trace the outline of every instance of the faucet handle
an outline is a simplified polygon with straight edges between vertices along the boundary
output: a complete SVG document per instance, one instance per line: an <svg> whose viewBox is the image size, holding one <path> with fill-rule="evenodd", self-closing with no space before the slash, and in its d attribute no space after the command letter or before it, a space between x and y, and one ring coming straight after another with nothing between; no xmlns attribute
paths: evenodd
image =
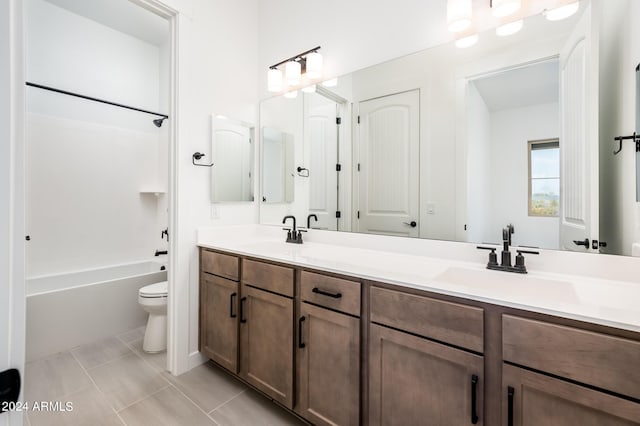
<svg viewBox="0 0 640 426"><path fill-rule="evenodd" d="M515 263L515 272L527 274L527 270L525 264L525 258L522 254L532 254L537 255L541 254L537 251L527 250L517 250L517 254L515 258L516 262Z"/></svg>
<svg viewBox="0 0 640 426"><path fill-rule="evenodd" d="M479 249L484 250L488 250L492 251L489 254L489 260L487 264L487 268L491 269L493 267L497 267L498 265L497 259L496 248L492 247L477 246L476 248Z"/></svg>

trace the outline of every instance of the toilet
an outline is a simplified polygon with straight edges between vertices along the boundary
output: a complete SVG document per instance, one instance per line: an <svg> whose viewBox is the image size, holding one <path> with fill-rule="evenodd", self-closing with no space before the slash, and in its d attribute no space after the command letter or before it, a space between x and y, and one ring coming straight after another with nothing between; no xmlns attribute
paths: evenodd
<svg viewBox="0 0 640 426"><path fill-rule="evenodd" d="M149 315L143 343L143 351L149 353L156 353L166 351L167 331L167 307L168 285L168 281L163 281L145 286L139 289L138 298L138 303Z"/></svg>

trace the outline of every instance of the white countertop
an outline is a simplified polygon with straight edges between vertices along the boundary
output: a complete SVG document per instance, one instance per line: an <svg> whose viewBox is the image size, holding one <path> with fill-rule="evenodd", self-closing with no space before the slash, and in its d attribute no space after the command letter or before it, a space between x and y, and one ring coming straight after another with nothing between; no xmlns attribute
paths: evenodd
<svg viewBox="0 0 640 426"><path fill-rule="evenodd" d="M212 232L209 228L199 232L198 246L237 254L376 281L510 307L594 323L632 331L640 332L640 285L635 282L620 281L531 270L525 275L487 270L483 262L461 261L389 251L341 245L338 237L336 244L308 241L301 245L284 243L284 231L275 232L273 228L264 230L256 226L249 228L236 227L231 230L222 228ZM303 236L308 240L312 240L313 231Z"/></svg>

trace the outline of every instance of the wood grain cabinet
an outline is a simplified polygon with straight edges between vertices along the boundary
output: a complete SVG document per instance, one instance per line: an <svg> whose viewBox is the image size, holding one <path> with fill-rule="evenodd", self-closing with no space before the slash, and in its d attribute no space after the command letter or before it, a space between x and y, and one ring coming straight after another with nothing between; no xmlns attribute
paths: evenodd
<svg viewBox="0 0 640 426"><path fill-rule="evenodd" d="M301 287L302 301L298 323L298 333L297 346L299 361L298 373L299 385L298 389L299 401L297 411L304 417L315 425L358 425L360 421L360 317L360 283L304 271L301 275Z"/></svg>
<svg viewBox="0 0 640 426"><path fill-rule="evenodd" d="M503 426L548 425L561 426L588 425L627 426L640 424L640 342L580 329L508 315L502 315L503 337L503 418Z"/></svg>
<svg viewBox="0 0 640 426"><path fill-rule="evenodd" d="M293 323L294 319L294 299L287 294L293 295L293 269L259 262L243 262L242 271L242 295L239 309L240 321L241 351L240 376L251 384L288 408L293 409L294 399L294 368L293 355L294 333ZM286 293L280 294L275 291Z"/></svg>
<svg viewBox="0 0 640 426"><path fill-rule="evenodd" d="M537 426L541 425L558 426L625 426L640 425L640 404L615 396L562 380L506 364L503 369L503 395L504 399L503 420L503 426Z"/></svg>
<svg viewBox="0 0 640 426"><path fill-rule="evenodd" d="M202 250L201 255L200 294L200 315L199 346L202 353L222 366L234 373L238 372L238 317L239 285L237 280L239 272L238 258L210 251Z"/></svg>
<svg viewBox="0 0 640 426"><path fill-rule="evenodd" d="M369 425L483 425L484 383L484 356L439 342L448 341L481 349L483 340L482 309L466 306L374 287L371 291L371 320L369 339ZM446 318L455 318L459 320L447 323ZM416 331L425 337L416 336Z"/></svg>

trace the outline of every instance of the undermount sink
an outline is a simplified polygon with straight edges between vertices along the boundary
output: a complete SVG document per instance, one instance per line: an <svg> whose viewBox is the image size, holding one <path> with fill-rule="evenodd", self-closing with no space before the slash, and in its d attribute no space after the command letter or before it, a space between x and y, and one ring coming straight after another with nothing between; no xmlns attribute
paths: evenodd
<svg viewBox="0 0 640 426"><path fill-rule="evenodd" d="M523 303L537 302L541 300L557 303L576 302L579 298L572 283L565 281L542 278L529 275L525 275L480 269L470 269L458 267L452 267L434 278L433 283L453 289L457 288L461 291L474 293L474 289L481 288L483 293L487 293L502 297L508 297L513 300Z"/></svg>

